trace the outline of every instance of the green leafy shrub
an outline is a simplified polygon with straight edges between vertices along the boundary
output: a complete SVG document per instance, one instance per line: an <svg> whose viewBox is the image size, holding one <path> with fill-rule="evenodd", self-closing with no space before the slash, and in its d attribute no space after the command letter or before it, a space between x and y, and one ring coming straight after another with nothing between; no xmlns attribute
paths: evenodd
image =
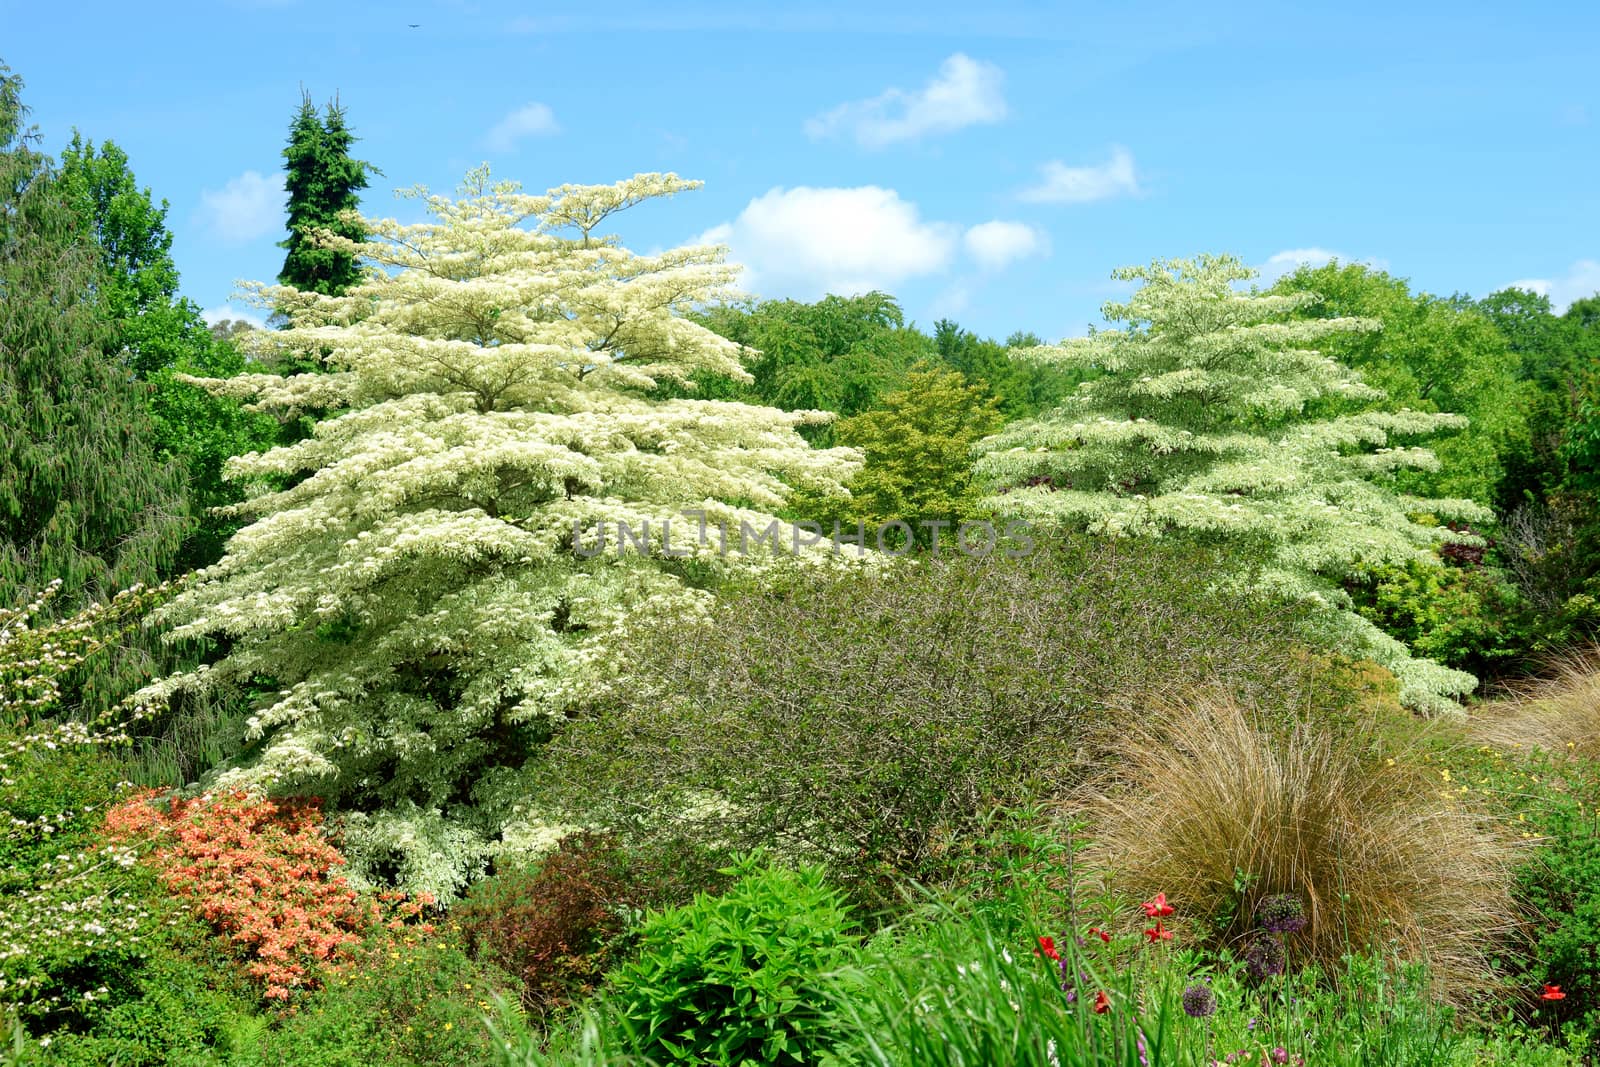
<svg viewBox="0 0 1600 1067"><path fill-rule="evenodd" d="M91 1026L81 1031L59 1029L43 1038L38 1062L53 1067L102 1067L107 1064L136 1065L206 1065L226 1063L229 1052L245 1050L237 1043L266 1028L267 1018L254 1013L259 1000L254 991L233 975L220 954L206 947L205 931L190 922L183 922L146 946L147 954L110 978L105 1001L96 1008Z"/></svg>
<svg viewBox="0 0 1600 1067"><path fill-rule="evenodd" d="M235 1067L371 1067L381 1064L451 1067L489 1062L498 1054L484 1019L505 1011L514 1012L517 982L495 967L473 961L453 939L442 937L403 945L379 938L359 965L333 979L290 1012L276 1030L260 1035L250 1052L237 1053L230 1063Z"/></svg>
<svg viewBox="0 0 1600 1067"><path fill-rule="evenodd" d="M733 1065L756 1062L773 1065L813 1063L831 1041L830 1003L821 979L850 961L855 954L854 923L840 892L828 884L820 867L763 867L752 857L736 865L738 880L721 896L701 895L688 905L646 917L639 934L639 956L611 973L609 999L638 1052L662 1063Z"/></svg>
<svg viewBox="0 0 1600 1067"><path fill-rule="evenodd" d="M1496 569L1479 566L1457 566L1410 561L1406 564L1378 568L1365 583L1349 587L1358 612L1391 635L1406 643L1415 653L1480 676L1490 676L1516 669L1529 651L1533 628L1525 605L1515 585Z"/></svg>
<svg viewBox="0 0 1600 1067"><path fill-rule="evenodd" d="M835 878L866 897L892 876L938 879L943 851L997 806L1017 806L1074 784L1094 765L1108 732L1150 697L1211 681L1247 696L1288 695L1317 666L1294 641L1296 619L1268 601L1210 591L1206 581L1229 561L1203 550L1177 545L1095 540L1080 536L1044 546L1027 558L928 557L865 573L785 575L721 599L707 624L687 636L681 622L639 625L618 682L554 739L547 755L548 804L566 819L623 828L633 839L668 833L738 848L771 847L803 862L825 862Z"/></svg>

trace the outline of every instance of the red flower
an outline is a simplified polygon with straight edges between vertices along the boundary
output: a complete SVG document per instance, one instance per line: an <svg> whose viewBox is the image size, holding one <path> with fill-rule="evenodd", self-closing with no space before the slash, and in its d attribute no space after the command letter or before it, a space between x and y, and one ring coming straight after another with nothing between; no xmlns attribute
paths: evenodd
<svg viewBox="0 0 1600 1067"><path fill-rule="evenodd" d="M1175 911L1166 901L1165 892L1157 893L1153 901L1144 903L1140 906L1144 909L1147 918L1159 918L1172 915Z"/></svg>
<svg viewBox="0 0 1600 1067"><path fill-rule="evenodd" d="M1164 928L1158 919L1154 928L1146 929L1144 933L1151 943L1163 940L1171 940L1173 935L1171 931Z"/></svg>
<svg viewBox="0 0 1600 1067"><path fill-rule="evenodd" d="M1097 1014L1102 1014L1108 1012L1111 1006L1108 996L1104 990L1097 992L1092 1011Z"/></svg>
<svg viewBox="0 0 1600 1067"><path fill-rule="evenodd" d="M1038 938L1039 946L1039 950L1036 950L1036 955L1042 953L1043 956L1051 960L1059 961L1060 957L1055 947L1053 938L1048 936L1042 936Z"/></svg>
<svg viewBox="0 0 1600 1067"><path fill-rule="evenodd" d="M1559 985L1555 985L1545 984L1541 999L1550 1000L1556 1000L1565 999L1566 993L1562 992Z"/></svg>
<svg viewBox="0 0 1600 1067"><path fill-rule="evenodd" d="M1105 943L1111 942L1111 934L1097 927L1090 927L1088 933L1092 936L1097 936Z"/></svg>

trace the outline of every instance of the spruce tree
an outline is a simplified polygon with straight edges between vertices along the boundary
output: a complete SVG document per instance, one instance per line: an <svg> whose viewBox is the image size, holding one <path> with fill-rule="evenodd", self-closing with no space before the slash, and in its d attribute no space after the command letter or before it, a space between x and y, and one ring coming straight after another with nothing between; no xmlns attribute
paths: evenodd
<svg viewBox="0 0 1600 1067"><path fill-rule="evenodd" d="M1430 450L1403 442L1467 423L1454 414L1368 410L1315 419L1307 406L1332 399L1378 402L1384 395L1319 349L1331 339L1381 329L1373 319L1297 317L1319 297L1313 292L1244 294L1233 287L1255 274L1232 256L1165 261L1115 272L1116 279L1144 283L1126 302L1105 305L1106 318L1127 326L1021 352L1040 363L1097 372L1067 404L1038 419L1016 424L980 445L979 475L996 491L989 502L1003 512L1113 536L1189 535L1254 549L1269 560L1261 580L1276 591L1306 603L1308 622L1320 636L1394 670L1407 704L1436 713L1458 707L1452 700L1476 685L1474 677L1419 657L1354 613L1340 583L1365 567L1434 559L1433 548L1447 541L1482 542L1446 528L1441 519L1486 520L1487 510L1471 501L1416 498L1398 491L1395 474L1439 465Z"/></svg>
<svg viewBox="0 0 1600 1067"><path fill-rule="evenodd" d="M150 583L167 573L188 527L181 469L158 455L141 385L134 381L127 366L107 356L114 349L115 320L106 300L114 286L102 268L99 249L51 159L32 148L37 135L24 128L19 79L0 64L0 605L24 603L55 577L64 583L54 604L61 610L75 609L88 596L103 596L136 583Z"/></svg>
<svg viewBox="0 0 1600 1067"><path fill-rule="evenodd" d="M344 111L336 100L328 104L325 115L319 115L307 92L291 125L289 141L284 151L289 237L278 245L288 251L277 281L284 285L326 295L340 295L360 279L360 268L354 254L316 239L317 230L325 230L352 241L360 241L365 234L350 214L359 207L359 191L367 187L368 170L379 173L367 162L354 159L349 153L356 140L346 123Z"/></svg>
<svg viewBox="0 0 1600 1067"><path fill-rule="evenodd" d="M164 612L179 637L219 635L231 651L204 672L167 679L146 697L252 679L270 693L249 723L252 752L217 784L319 794L346 811L343 827L358 876L388 871L409 888L448 896L496 850L525 848L544 839L527 804L531 758L567 705L597 680L594 664L631 613L647 609L673 619L701 618L709 596L695 582L756 559L724 550L716 531L700 542L694 510L742 535L741 522L790 542L795 531L772 518L794 488L839 492L856 465L854 452L811 450L795 429L822 416L731 402L659 397L658 385L689 385L698 373L745 378L738 347L681 314L725 292L733 276L716 247L637 255L596 230L611 213L695 186L672 175L644 175L610 186L564 186L535 197L475 171L460 199L425 196L431 222L368 221L372 240L323 239L374 265L344 297L288 287L259 287L262 302L287 310L290 328L248 336L294 354L327 352L325 373L241 375L209 386L276 411L329 408L308 439L230 461L229 471L248 487L237 513L252 522L230 541L224 558ZM625 550L616 522L646 536L656 551ZM609 548L596 553L596 525L610 529Z"/></svg>

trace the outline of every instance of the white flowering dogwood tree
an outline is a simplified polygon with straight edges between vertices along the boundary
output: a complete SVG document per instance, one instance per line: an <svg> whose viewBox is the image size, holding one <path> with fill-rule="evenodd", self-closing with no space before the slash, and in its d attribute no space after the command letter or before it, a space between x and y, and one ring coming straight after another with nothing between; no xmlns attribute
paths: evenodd
<svg viewBox="0 0 1600 1067"><path fill-rule="evenodd" d="M567 703L595 680L596 663L624 619L641 609L685 624L704 614L708 597L692 576L759 564L698 523L772 531L773 516L794 489L838 493L860 463L850 449L811 449L795 427L830 416L735 403L657 396L665 382L681 397L696 371L744 378L737 346L680 315L688 307L723 296L734 278L720 246L691 247L638 255L601 229L613 213L698 186L670 174L645 174L608 186L566 185L535 196L491 179L486 168L472 172L455 200L415 190L430 219L417 225L366 218L363 243L321 232L319 240L362 258L364 279L339 297L278 286L252 286L261 302L288 315L289 328L251 335L273 355L319 358L326 372L202 382L210 390L289 417L310 407L329 412L306 440L230 460L228 475L249 488L235 512L251 521L228 544L225 557L161 612L175 636L223 639L228 653L211 667L158 682L143 698L228 679L269 691L248 723L248 748L216 785L322 795L343 812L355 871L449 897L494 850L532 846L550 835L523 802L524 764Z"/></svg>
<svg viewBox="0 0 1600 1067"><path fill-rule="evenodd" d="M1395 471L1438 467L1432 451L1405 442L1467 422L1455 414L1368 410L1320 420L1307 407L1324 397L1377 401L1384 395L1316 348L1330 335L1380 329L1378 322L1354 317L1292 322L1290 313L1318 299L1315 293L1272 295L1236 289L1256 273L1231 256L1216 256L1120 269L1116 279L1143 284L1124 302L1105 305L1106 319L1127 326L1018 352L1040 363L1085 369L1095 374L1065 405L1041 418L1016 424L979 444L978 474L995 491L989 502L1004 513L1060 522L1110 536L1160 536L1178 531L1258 546L1267 562L1261 581L1314 607L1311 622L1348 651L1372 658L1397 674L1405 703L1432 712L1447 711L1477 683L1471 675L1422 659L1354 613L1339 582L1360 567L1426 557L1443 541L1482 543L1442 525L1442 520L1484 520L1485 509L1469 501L1414 498L1393 489Z"/></svg>

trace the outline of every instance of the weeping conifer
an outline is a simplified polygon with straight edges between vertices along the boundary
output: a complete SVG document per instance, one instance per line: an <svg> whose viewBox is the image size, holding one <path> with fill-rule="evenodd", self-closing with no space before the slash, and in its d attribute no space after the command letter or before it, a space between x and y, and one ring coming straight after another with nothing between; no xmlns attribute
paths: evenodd
<svg viewBox="0 0 1600 1067"><path fill-rule="evenodd" d="M0 605L25 603L53 577L64 582L56 603L64 611L136 583L156 581L167 572L189 525L181 469L157 455L142 391L127 368L110 359L112 320L101 297L106 288L98 251L49 158L33 149L37 136L22 125L21 80L0 64Z"/></svg>

